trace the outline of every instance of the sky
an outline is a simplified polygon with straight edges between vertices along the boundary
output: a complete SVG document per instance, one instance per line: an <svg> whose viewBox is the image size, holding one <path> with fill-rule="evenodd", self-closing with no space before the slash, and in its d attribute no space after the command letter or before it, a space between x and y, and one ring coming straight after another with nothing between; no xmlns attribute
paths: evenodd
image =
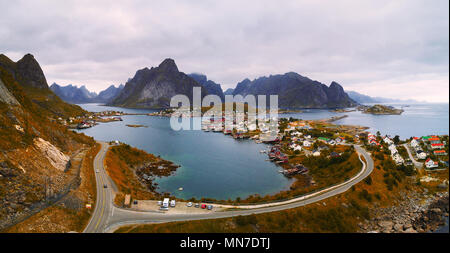
<svg viewBox="0 0 450 253"><path fill-rule="evenodd" d="M174 59L180 71L187 73L203 73L211 80L222 85L222 89L233 88L246 77L250 79L293 71L328 85L333 81L340 83L344 88L372 96L439 102L449 102L449 0L347 1L343 0L279 1L198 0L194 1L49 1L20 1L0 0L0 52L17 61L26 53L32 53L40 63L49 84L55 82L61 85L85 85L89 90L98 92L113 84L118 85L133 77L136 71L145 67L157 66L166 58Z"/></svg>

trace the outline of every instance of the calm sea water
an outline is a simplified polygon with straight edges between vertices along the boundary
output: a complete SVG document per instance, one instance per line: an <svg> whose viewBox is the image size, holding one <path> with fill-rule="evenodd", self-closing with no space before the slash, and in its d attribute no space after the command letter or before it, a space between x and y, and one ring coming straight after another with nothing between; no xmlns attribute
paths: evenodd
<svg viewBox="0 0 450 253"><path fill-rule="evenodd" d="M100 140L106 141L113 140L119 140L181 165L173 176L156 179L160 192L169 192L181 198L202 197L207 197L219 199L234 199L238 197L244 198L252 194L273 194L288 189L292 182L277 171L281 170L274 163L266 161L267 155L259 152L268 147L263 144L256 144L250 140L235 140L229 136L218 133L198 131L173 131L170 127L169 118L132 115L122 117L124 121L120 122L102 123L92 128L79 131ZM90 111L117 110L135 113L139 112L144 113L150 111L117 108L100 106L93 104L82 104L83 108ZM148 126L148 128L130 128L125 124L139 124ZM178 191L179 187L183 187L183 191Z"/></svg>
<svg viewBox="0 0 450 253"><path fill-rule="evenodd" d="M278 172L280 168L266 160L267 156L259 152L267 147L263 144L257 144L250 140L237 141L220 133L197 131L173 131L170 127L168 118L151 117L147 116L130 115L122 117L124 121L101 124L92 128L80 131L101 141L119 140L182 165L173 176L156 179L160 192L169 192L181 198L200 197L209 197L219 199L233 199L237 197L245 198L249 195L257 193L261 195L272 194L288 188L292 181L286 178ZM368 126L372 132L379 131L383 134L398 135L402 138L432 134L449 134L449 104L412 104L408 107L402 107L406 111L401 115L372 115L359 112L337 113L326 110L305 110L301 113L279 115L283 117L293 117L305 119L320 119L345 114L350 116L334 123L341 124L348 124ZM84 109L91 111L116 110L133 113L146 113L152 111L101 106L96 104L81 104ZM128 128L125 124L141 124L149 128ZM184 191L178 191L178 187L183 187ZM405 105L397 104L394 107L400 107Z"/></svg>
<svg viewBox="0 0 450 253"><path fill-rule="evenodd" d="M301 118L306 120L327 118L340 115L348 115L348 117L335 122L336 124L351 125L360 125L370 127L369 131L375 132L378 131L383 135L387 134L392 136L399 135L403 140L412 136L420 136L432 134L449 134L449 103L439 103L433 104L385 104L391 105L397 108L403 108L404 112L400 115L378 115L364 114L358 111L345 113L337 113L326 110L317 110L315 109L305 110L301 113L284 114L279 117L290 117Z"/></svg>

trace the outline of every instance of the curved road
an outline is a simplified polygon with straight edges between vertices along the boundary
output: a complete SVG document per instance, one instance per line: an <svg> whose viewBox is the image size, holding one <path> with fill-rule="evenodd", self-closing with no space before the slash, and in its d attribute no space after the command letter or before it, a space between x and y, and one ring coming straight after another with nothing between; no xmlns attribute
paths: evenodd
<svg viewBox="0 0 450 253"><path fill-rule="evenodd" d="M112 184L110 183L109 178L104 168L103 163L106 153L109 147L107 143L101 143L101 148L94 160L94 170L96 178L96 186L97 190L96 203L94 208L94 212L88 224L83 232L88 233L103 232L106 225L110 216L113 207L112 203L114 194L111 188ZM104 188L105 184L108 188Z"/></svg>
<svg viewBox="0 0 450 253"><path fill-rule="evenodd" d="M135 211L118 208L114 206L112 200L113 192L109 185L113 185L109 181L103 166L103 161L108 145L102 142L102 149L97 156L94 162L94 169L99 169L101 173L96 173L97 181L97 203L95 207L94 213L89 224L86 228L84 232L111 232L123 225L154 223L160 223L178 221L210 219L230 217L234 216L255 214L278 211L302 206L317 202L342 193L346 191L369 175L373 170L373 160L365 150L358 146L354 145L356 151L364 157L366 163L363 162L362 170L357 175L345 182L311 194L285 201L275 203L254 205L240 206L234 208L246 209L242 210L227 211L204 213L193 213L175 214L156 212L149 212ZM105 181L108 185L108 188L102 188Z"/></svg>

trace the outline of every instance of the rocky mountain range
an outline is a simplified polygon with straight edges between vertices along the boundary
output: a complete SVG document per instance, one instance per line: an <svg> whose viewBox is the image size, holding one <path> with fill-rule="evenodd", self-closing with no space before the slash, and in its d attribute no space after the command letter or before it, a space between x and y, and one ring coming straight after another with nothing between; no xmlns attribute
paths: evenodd
<svg viewBox="0 0 450 253"><path fill-rule="evenodd" d="M209 94L213 94L217 95L224 101L225 94L245 96L249 94L256 95L278 95L280 108L335 108L352 107L358 104L349 97L340 84L333 82L329 86L292 72L280 75L271 75L268 77L261 77L254 80L245 79L237 84L235 89L229 89L224 93L220 85L211 80L208 80L206 75L194 73L187 75L179 71L173 59L165 59L158 67L149 69L145 68L137 71L134 77L128 80L125 86L116 98L109 103L110 105L117 106L141 108L165 108L169 107L171 97L178 94L186 94L191 100L192 96L192 87L202 87L202 96ZM265 104L269 105L268 100Z"/></svg>
<svg viewBox="0 0 450 253"><path fill-rule="evenodd" d="M261 77L251 81L249 79L245 79L237 84L236 88L233 91L233 95L240 95L245 96L250 94L253 95L278 95L278 104L280 108L335 108L352 107L358 104L348 96L340 84L333 82L328 86L317 81L314 81L308 78L293 72L290 72L282 75L271 75L268 77ZM265 103L269 106L269 100Z"/></svg>
<svg viewBox="0 0 450 253"><path fill-rule="evenodd" d="M110 86L106 89L102 91L98 94L94 92L90 92L84 85L80 87L75 86L70 84L66 86L61 86L55 83L54 83L49 87L53 92L66 102L74 104L89 103L107 103L111 101L120 93L124 86L122 84L117 87L113 85Z"/></svg>
<svg viewBox="0 0 450 253"><path fill-rule="evenodd" d="M223 91L224 95L233 95L233 93L234 89L232 88L228 88L224 93Z"/></svg>
<svg viewBox="0 0 450 253"><path fill-rule="evenodd" d="M347 93L351 99L352 99L358 103L417 103L420 101L410 99L404 100L399 99L395 99L379 97L373 97L366 95L353 91L347 91Z"/></svg>
<svg viewBox="0 0 450 253"><path fill-rule="evenodd" d="M205 88L208 92L210 94L216 95L220 97L223 102L224 100L224 93L220 85L220 84L215 83L214 81L208 80L206 76L202 74L194 73L190 74L189 75L189 76Z"/></svg>
<svg viewBox="0 0 450 253"><path fill-rule="evenodd" d="M188 75L179 71L173 59L165 59L158 67L144 68L137 71L134 77L129 79L124 86L115 87L111 86L107 89L97 94L88 91L85 86L79 88L71 85L62 87L54 83L50 88L64 100L71 103L80 103L99 102L114 106L138 108L165 108L169 107L172 96L179 94L187 95L192 101L192 87L202 87L202 99L205 95L212 94L218 95L223 102L225 94L234 95L271 95L278 95L278 107L283 108L343 108L356 106L360 100L351 98L338 83L333 81L329 86L292 72L261 77L253 80L245 79L237 84L235 88L223 92L221 86L213 81L208 79L206 75L194 73ZM265 104L269 105L269 96Z"/></svg>
<svg viewBox="0 0 450 253"><path fill-rule="evenodd" d="M208 94L207 89L192 78L179 70L173 59L166 59L157 67L139 69L133 78L128 81L123 89L115 99L108 104L115 106L139 108L166 108L170 106L170 101L173 96L180 94L186 95L192 102L193 92L193 87L200 87L201 89L202 98Z"/></svg>

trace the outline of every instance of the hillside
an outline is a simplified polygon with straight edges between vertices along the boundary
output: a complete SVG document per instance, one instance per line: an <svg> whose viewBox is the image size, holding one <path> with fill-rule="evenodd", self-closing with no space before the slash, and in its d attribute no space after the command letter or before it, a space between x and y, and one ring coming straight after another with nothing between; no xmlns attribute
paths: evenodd
<svg viewBox="0 0 450 253"><path fill-rule="evenodd" d="M343 89L342 86L335 82L333 82L328 86L293 72L291 72L281 75L272 75L268 77L261 77L252 81L245 79L239 83L237 85L232 94L245 96L250 94L253 95L278 95L278 104L280 108L335 108L352 107L356 105L356 102L349 98ZM268 97L266 104L269 105L269 99Z"/></svg>
<svg viewBox="0 0 450 253"><path fill-rule="evenodd" d="M38 63L32 55L27 55L16 63L4 55L0 55L0 135L1 139L0 146L0 197L2 201L0 205L0 230L21 221L30 215L39 211L63 196L71 189L75 189L80 181L74 157L81 154L94 145L94 140L90 137L70 131L65 127L57 122L58 117L65 118L80 115L86 113L80 107L67 104L60 99L49 89L44 75Z"/></svg>
<svg viewBox="0 0 450 253"><path fill-rule="evenodd" d="M179 71L173 59L165 59L159 66L151 69L145 68L138 70L133 78L128 81L123 89L115 99L109 104L115 106L138 108L168 108L172 97L179 94L186 95L192 103L193 91L193 87L201 87L202 98L208 94L207 90L193 79L184 73Z"/></svg>

